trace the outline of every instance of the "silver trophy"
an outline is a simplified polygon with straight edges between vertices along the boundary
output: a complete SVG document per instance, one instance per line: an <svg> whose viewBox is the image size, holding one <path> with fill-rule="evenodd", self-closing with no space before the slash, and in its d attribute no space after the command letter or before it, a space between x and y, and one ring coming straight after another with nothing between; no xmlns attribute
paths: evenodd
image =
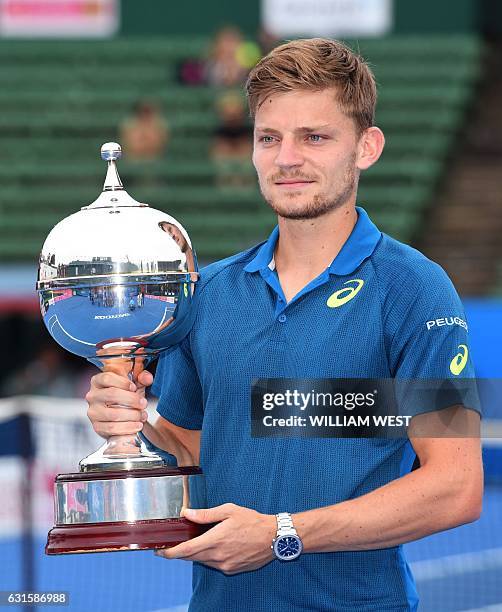
<svg viewBox="0 0 502 612"><path fill-rule="evenodd" d="M190 331L194 316L195 289L198 278L197 259L187 232L174 218L135 200L124 190L115 163L122 155L118 143L105 143L101 149L101 158L109 163L103 190L93 203L61 221L50 232L41 251L37 287L43 319L52 337L65 349L87 359L105 371L117 372L133 380L159 354L182 340ZM55 484L55 527L50 531L46 548L47 554L159 548L173 545L200 534L200 527L180 517L181 508L204 503L204 478L199 467L171 467L157 454L149 450L138 435L112 436L98 451L81 460L79 473L58 475Z"/></svg>

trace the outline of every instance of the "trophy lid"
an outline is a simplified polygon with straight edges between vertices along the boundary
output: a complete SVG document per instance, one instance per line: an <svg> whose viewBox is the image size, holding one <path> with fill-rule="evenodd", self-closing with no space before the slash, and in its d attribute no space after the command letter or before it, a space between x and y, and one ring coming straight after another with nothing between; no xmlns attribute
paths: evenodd
<svg viewBox="0 0 502 612"><path fill-rule="evenodd" d="M179 222L171 216L131 197L124 188L115 163L121 158L122 152L119 143L109 142L101 146L101 157L108 165L102 192L94 202L59 222L48 235L41 252L37 286L38 290L102 284L124 284L130 276L133 282L141 276L150 282L163 279L167 275L185 275L187 281L196 281L198 270L196 256L187 232Z"/></svg>

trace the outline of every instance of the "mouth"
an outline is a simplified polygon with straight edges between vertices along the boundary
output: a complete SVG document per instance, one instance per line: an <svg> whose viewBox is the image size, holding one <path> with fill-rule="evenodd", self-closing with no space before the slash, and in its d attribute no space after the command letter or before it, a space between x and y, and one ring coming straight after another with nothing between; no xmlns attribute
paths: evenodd
<svg viewBox="0 0 502 612"><path fill-rule="evenodd" d="M285 180L281 181L278 181L274 183L277 186L284 188L300 188L311 184L315 182L316 181L298 180Z"/></svg>

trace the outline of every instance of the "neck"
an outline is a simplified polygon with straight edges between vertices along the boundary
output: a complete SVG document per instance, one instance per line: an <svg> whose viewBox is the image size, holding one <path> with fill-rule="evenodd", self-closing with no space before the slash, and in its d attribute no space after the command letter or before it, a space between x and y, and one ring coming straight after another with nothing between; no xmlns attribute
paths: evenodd
<svg viewBox="0 0 502 612"><path fill-rule="evenodd" d="M357 221L357 214L354 203L352 202L315 219L296 220L279 217L278 221L280 234L275 251L275 262L278 272L293 268L301 274L317 276L331 264L348 238Z"/></svg>

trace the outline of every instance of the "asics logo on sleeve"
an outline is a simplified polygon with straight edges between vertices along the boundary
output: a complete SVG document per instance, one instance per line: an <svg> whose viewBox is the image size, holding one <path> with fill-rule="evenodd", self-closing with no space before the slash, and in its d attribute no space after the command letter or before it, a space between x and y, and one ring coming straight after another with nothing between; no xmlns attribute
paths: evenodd
<svg viewBox="0 0 502 612"><path fill-rule="evenodd" d="M364 284L364 281L360 279L352 279L345 282L344 285L348 285L350 283L356 283L348 287L343 288L335 292L328 298L327 303L328 308L336 308L341 306L345 304L354 298L361 289Z"/></svg>
<svg viewBox="0 0 502 612"><path fill-rule="evenodd" d="M453 375L458 375L462 372L466 365L468 358L468 349L466 345L462 344L457 347L462 350L454 356L450 364L450 370Z"/></svg>

